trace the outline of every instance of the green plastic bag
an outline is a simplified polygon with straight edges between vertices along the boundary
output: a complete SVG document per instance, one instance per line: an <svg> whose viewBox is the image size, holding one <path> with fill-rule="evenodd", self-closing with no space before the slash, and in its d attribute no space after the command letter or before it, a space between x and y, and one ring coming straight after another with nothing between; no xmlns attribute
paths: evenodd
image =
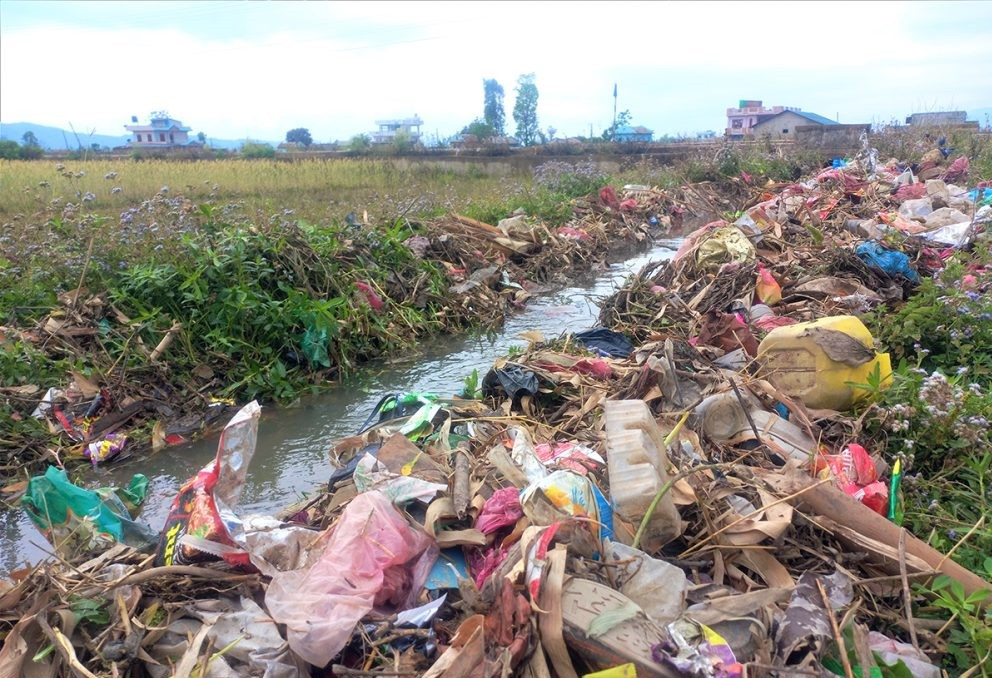
<svg viewBox="0 0 992 678"><path fill-rule="evenodd" d="M331 366L328 350L329 342L329 338L327 329L323 327L317 328L309 324L304 333L301 343L301 347L304 354L312 367L318 365L328 368Z"/></svg>
<svg viewBox="0 0 992 678"><path fill-rule="evenodd" d="M69 482L65 471L50 465L45 474L31 478L21 504L32 521L60 553L72 554L79 550L90 550L118 542L143 549L157 542L158 533L146 524L134 521L129 510L134 510L144 500L149 479L139 473L135 475L127 489L103 488L88 490Z"/></svg>

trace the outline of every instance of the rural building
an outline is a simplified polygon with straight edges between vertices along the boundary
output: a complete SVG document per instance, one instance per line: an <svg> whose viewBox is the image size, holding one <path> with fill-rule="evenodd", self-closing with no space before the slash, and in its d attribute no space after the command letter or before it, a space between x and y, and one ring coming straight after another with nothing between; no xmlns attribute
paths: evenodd
<svg viewBox="0 0 992 678"><path fill-rule="evenodd" d="M761 117L751 128L752 136L765 136L775 138L793 138L797 127L814 126L831 126L840 124L835 121L813 113L793 109L783 111L773 115Z"/></svg>
<svg viewBox="0 0 992 678"><path fill-rule="evenodd" d="M938 112L916 113L911 115L906 118L906 124L912 126L960 125L966 123L967 115L965 111L946 111L944 112Z"/></svg>
<svg viewBox="0 0 992 678"><path fill-rule="evenodd" d="M615 134L615 140L619 142L651 142L653 139L653 131L643 126L636 126L622 125L617 127Z"/></svg>
<svg viewBox="0 0 992 678"><path fill-rule="evenodd" d="M761 100L740 100L738 108L730 108L726 109L727 120L726 136L732 139L739 139L753 134L753 127L762 119L787 111L799 111L799 108L782 106L764 107Z"/></svg>
<svg viewBox="0 0 992 678"><path fill-rule="evenodd" d="M164 111L152 112L150 124L146 125L133 124L124 126L133 135L128 141L129 146L150 147L186 146L190 144L189 135L190 127L184 126L179 120L173 119ZM132 115L132 123L137 123L137 117Z"/></svg>
<svg viewBox="0 0 992 678"><path fill-rule="evenodd" d="M389 144L393 142L397 134L401 132L406 132L414 143L420 142L421 134L420 128L424 121L415 114L412 118L399 119L377 120L376 123L379 129L371 134L373 144Z"/></svg>

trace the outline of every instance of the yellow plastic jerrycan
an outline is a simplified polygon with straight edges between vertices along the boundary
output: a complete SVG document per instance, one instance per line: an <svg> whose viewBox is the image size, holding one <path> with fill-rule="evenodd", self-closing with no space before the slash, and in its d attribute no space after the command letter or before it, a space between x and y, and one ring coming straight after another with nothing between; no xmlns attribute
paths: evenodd
<svg viewBox="0 0 992 678"><path fill-rule="evenodd" d="M809 407L819 409L847 410L857 401L865 397L867 392L850 384L867 384L869 376L878 368L883 389L892 381L890 357L887 353L875 354L872 335L862 322L855 316L834 316L815 321L776 328L767 335L758 347L758 361L762 365L760 374L786 394L798 397Z"/></svg>

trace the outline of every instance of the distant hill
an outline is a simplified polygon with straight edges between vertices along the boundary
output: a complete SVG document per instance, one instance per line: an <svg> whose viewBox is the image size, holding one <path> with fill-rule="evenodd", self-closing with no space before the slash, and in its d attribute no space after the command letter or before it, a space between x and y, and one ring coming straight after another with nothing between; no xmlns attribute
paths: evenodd
<svg viewBox="0 0 992 678"><path fill-rule="evenodd" d="M125 134L117 136L93 133L89 130L78 130L74 132L56 127L24 122L12 123L0 123L0 139L11 140L20 143L25 132L30 131L34 133L40 145L47 150L70 150L78 148L81 144L85 149L95 143L102 147L113 148L127 145L129 135ZM208 145L215 148L233 150L240 148L247 139L217 139L207 136ZM271 144L275 146L281 142L253 140Z"/></svg>
<svg viewBox="0 0 992 678"><path fill-rule="evenodd" d="M24 134L29 131L34 133L42 147L49 150L61 150L74 149L80 146L89 147L94 143L111 148L126 144L129 135L114 136L101 134L89 134L90 130L85 131L77 130L75 134L70 130L63 130L59 128L31 123L0 123L0 138L20 142Z"/></svg>

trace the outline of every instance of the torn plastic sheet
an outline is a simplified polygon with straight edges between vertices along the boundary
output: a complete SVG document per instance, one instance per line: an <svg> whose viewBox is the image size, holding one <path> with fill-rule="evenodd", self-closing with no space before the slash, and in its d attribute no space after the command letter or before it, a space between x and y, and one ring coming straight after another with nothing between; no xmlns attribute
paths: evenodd
<svg viewBox="0 0 992 678"><path fill-rule="evenodd" d="M166 678L173 675L174 669L168 666L189 649L189 640L207 626L203 641L216 651L224 649L224 653L215 654L202 675L208 678L234 678L244 676L263 678L303 678L309 675L309 668L293 655L277 627L264 610L249 597L243 597L239 600L226 598L197 600L187 610L189 616L174 621L148 650L149 655L160 663L148 662L144 664L152 678Z"/></svg>
<svg viewBox="0 0 992 678"><path fill-rule="evenodd" d="M89 550L115 542L120 542L142 549L155 543L158 533L148 525L134 520L119 494L135 505L143 501L148 479L138 473L133 477L128 490L109 488L85 489L70 482L64 470L49 466L44 475L29 478L26 492L20 503L31 520L53 545L61 549L70 549L80 544Z"/></svg>
<svg viewBox="0 0 992 678"><path fill-rule="evenodd" d="M266 606L275 622L286 625L290 648L313 666L323 667L346 645L354 630L354 625L376 606L407 607L414 601L437 557L437 547L427 535L411 527L385 494L374 490L359 495L346 506L327 539L326 546L309 567L275 574L265 595Z"/></svg>
<svg viewBox="0 0 992 678"><path fill-rule="evenodd" d="M421 628L429 624L446 600L447 594L445 593L435 600L417 607L402 611L398 613L395 622L395 626L399 627L404 626L408 626L416 628Z"/></svg>
<svg viewBox="0 0 992 678"><path fill-rule="evenodd" d="M492 367L483 379L482 388L484 395L495 395L498 385L516 404L523 395L536 395L538 388L538 379L533 371L514 365L507 365L501 368Z"/></svg>
<svg viewBox="0 0 992 678"><path fill-rule="evenodd" d="M447 485L438 483L428 482L412 475L403 475L395 473L389 470L386 465L370 454L365 454L359 461L355 469L354 476L355 485L359 492L365 492L372 489L382 492L392 500L394 504L401 505L414 501L419 501L427 505L439 493L447 491Z"/></svg>
<svg viewBox="0 0 992 678"><path fill-rule="evenodd" d="M600 327L573 334L571 338L601 357L617 357L624 358L629 356L634 350L633 344L625 335L609 329Z"/></svg>
<svg viewBox="0 0 992 678"><path fill-rule="evenodd" d="M594 470L606 463L601 455L588 447L572 442L552 442L535 445L535 450L540 460L546 465L559 467L573 471L585 476L590 470Z"/></svg>

